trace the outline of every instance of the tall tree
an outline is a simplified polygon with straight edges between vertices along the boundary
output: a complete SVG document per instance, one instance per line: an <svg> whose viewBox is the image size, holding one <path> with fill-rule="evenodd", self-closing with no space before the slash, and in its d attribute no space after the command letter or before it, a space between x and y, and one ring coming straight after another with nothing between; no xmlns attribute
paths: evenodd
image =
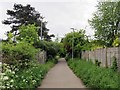
<svg viewBox="0 0 120 90"><path fill-rule="evenodd" d="M18 42L20 41L24 41L30 44L35 45L37 41L38 43L39 39L37 32L37 26L36 28L35 24L28 24L30 25L25 25L27 26L23 25L19 27L19 32L20 32L19 36L16 37L16 38Z"/></svg>
<svg viewBox="0 0 120 90"><path fill-rule="evenodd" d="M44 22L42 21L43 17L41 15L38 11L36 11L34 7L30 7L32 6L28 4L25 6L24 6L20 4L14 4L14 6L13 10L7 10L7 15L11 16L2 22L4 23L2 24L10 25L12 29L10 32L14 34L14 36L18 35L19 33L19 27L23 25L34 24L39 27L38 29L38 35L41 36L41 29L40 27L42 27L42 37L44 37L44 39L49 41L51 38L52 37L54 37L54 35L48 35L49 28L48 30L46 27L46 22Z"/></svg>
<svg viewBox="0 0 120 90"><path fill-rule="evenodd" d="M92 19L90 20L89 21L90 25L95 29L95 35L96 39L101 41L101 44L105 44L104 45L109 47L113 45L112 44L115 39L116 35L119 35L120 33L120 29L118 29L118 25L120 22L120 1L118 2L99 2L97 6L97 10L94 14Z"/></svg>
<svg viewBox="0 0 120 90"><path fill-rule="evenodd" d="M82 30L76 32L72 32L67 34L66 35L64 39L62 41L67 53L69 53L70 56L72 53L73 50L74 52L74 56L76 56L76 57L80 55L81 50L82 50L84 45L87 43L87 39L85 34L85 30L84 30L80 29Z"/></svg>

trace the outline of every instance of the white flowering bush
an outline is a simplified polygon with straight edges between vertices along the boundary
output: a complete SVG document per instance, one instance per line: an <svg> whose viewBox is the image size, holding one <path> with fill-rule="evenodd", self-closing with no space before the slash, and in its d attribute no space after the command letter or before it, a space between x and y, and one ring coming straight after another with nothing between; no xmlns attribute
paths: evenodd
<svg viewBox="0 0 120 90"><path fill-rule="evenodd" d="M16 76L14 71L12 71L9 65L5 64L1 64L0 67L1 68L3 69L1 73L0 74L0 79L1 85L0 83L0 88L4 89L8 88L6 89L13 88L14 80L13 78Z"/></svg>
<svg viewBox="0 0 120 90"><path fill-rule="evenodd" d="M29 36L28 33L29 29L31 29L30 31L36 31L32 29L34 29L33 25L29 27L29 26L26 27L24 26L20 28L20 36L19 34L16 38L17 41L13 43L12 39L12 35L10 32L8 35L8 42L3 42L2 45L2 60L3 64L1 65L2 71L0 74L0 89L6 90L7 89L13 90L20 89L20 90L26 88L30 89L31 88L36 88L39 84L40 86L41 81L44 77L47 72L52 65L53 67L53 63L47 63L43 65L39 64L39 62L34 59L36 59L36 55L40 49L41 48L36 48L34 44L36 43L38 38L36 36L36 32L32 33ZM26 31L27 29L27 33Z"/></svg>
<svg viewBox="0 0 120 90"><path fill-rule="evenodd" d="M11 66L10 66L6 64L2 64L3 71L0 75L0 82L3 82L0 84L0 88L5 89L5 90L8 89L20 89L29 88L27 89L32 88L37 88L40 84L45 75L49 69L49 68L53 66L53 63L49 62L48 63L41 65L43 64L33 63L31 64L30 67L23 70L20 70L16 68L15 69L20 71L15 72L17 71L11 70Z"/></svg>
<svg viewBox="0 0 120 90"><path fill-rule="evenodd" d="M48 63L43 65L39 64L35 64L31 65L31 67L30 68L23 71L23 73L19 73L19 78L16 79L16 82L14 86L16 86L16 88L36 88L39 84L40 86L41 81L44 77L47 72L52 65L53 67L53 63ZM18 82L20 83L17 83Z"/></svg>

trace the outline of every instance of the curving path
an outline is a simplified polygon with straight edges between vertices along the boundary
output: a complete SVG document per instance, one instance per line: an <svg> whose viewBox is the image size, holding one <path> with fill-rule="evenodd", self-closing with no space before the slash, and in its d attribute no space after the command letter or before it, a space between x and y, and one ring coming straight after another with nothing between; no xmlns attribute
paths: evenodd
<svg viewBox="0 0 120 90"><path fill-rule="evenodd" d="M80 79L75 76L75 75L68 66L64 58L62 58L58 60L58 64L55 65L48 73L45 78L42 82L41 86L37 88L85 88L85 87Z"/></svg>

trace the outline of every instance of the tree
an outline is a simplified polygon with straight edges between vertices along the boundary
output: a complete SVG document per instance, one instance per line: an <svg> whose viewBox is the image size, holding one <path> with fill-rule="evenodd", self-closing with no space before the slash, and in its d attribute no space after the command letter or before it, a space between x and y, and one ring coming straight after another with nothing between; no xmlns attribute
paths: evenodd
<svg viewBox="0 0 120 90"><path fill-rule="evenodd" d="M120 1L118 2L99 2L97 6L97 10L94 14L92 19L90 20L89 21L89 22L93 29L94 27L95 31L95 37L96 39L101 41L102 42L101 44L106 46L108 47L112 46L112 44L115 39L116 35L119 35L120 34L120 30L118 29L118 25L120 22Z"/></svg>
<svg viewBox="0 0 120 90"><path fill-rule="evenodd" d="M65 48L67 53L69 53L70 56L72 54L72 50L74 50L74 55L75 57L79 56L81 51L82 51L83 47L85 44L86 42L87 44L87 39L85 34L85 30L80 29L82 30L75 32L73 32L66 34L65 38L62 40L64 47ZM74 47L72 49L72 43Z"/></svg>
<svg viewBox="0 0 120 90"><path fill-rule="evenodd" d="M119 47L120 45L120 40L117 36L112 45L115 47Z"/></svg>
<svg viewBox="0 0 120 90"><path fill-rule="evenodd" d="M57 33L57 38L56 36L55 42L59 43L57 42L59 42L59 37Z"/></svg>
<svg viewBox="0 0 120 90"><path fill-rule="evenodd" d="M28 4L25 6L24 6L20 4L14 4L14 6L13 10L7 10L7 15L11 16L2 22L4 23L2 24L9 25L10 25L12 29L10 32L13 33L14 37L15 36L19 34L19 27L23 25L34 24L39 27L38 29L38 34L40 37L41 33L41 29L40 27L42 27L42 37L44 37L44 39L49 41L51 38L52 37L54 37L53 33L52 35L48 35L49 28L48 30L46 27L46 22L44 22L42 21L43 17L41 15L38 11L36 11L34 7L32 7Z"/></svg>
<svg viewBox="0 0 120 90"><path fill-rule="evenodd" d="M61 49L62 45L60 43L54 42L50 41L52 42L44 41L39 41L37 44L36 48L39 48L46 51L47 55L48 60L49 59L52 59L57 55L60 53L62 53Z"/></svg>
<svg viewBox="0 0 120 90"><path fill-rule="evenodd" d="M16 36L17 41L24 41L33 45L35 45L39 40L39 38L37 32L38 31L36 26L35 25L35 24L30 25L30 24L26 26L24 25L23 24L20 28L19 26L19 32L20 32L19 36Z"/></svg>

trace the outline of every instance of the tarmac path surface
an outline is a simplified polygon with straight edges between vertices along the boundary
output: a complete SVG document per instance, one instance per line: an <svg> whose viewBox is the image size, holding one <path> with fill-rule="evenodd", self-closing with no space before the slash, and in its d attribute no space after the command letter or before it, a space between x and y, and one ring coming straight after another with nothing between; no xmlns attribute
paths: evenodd
<svg viewBox="0 0 120 90"><path fill-rule="evenodd" d="M57 64L48 72L46 76L43 80L41 86L37 88L85 88L85 87L80 79L76 76L75 75L72 71L68 66L67 63L64 58L60 58L62 59L59 59Z"/></svg>

